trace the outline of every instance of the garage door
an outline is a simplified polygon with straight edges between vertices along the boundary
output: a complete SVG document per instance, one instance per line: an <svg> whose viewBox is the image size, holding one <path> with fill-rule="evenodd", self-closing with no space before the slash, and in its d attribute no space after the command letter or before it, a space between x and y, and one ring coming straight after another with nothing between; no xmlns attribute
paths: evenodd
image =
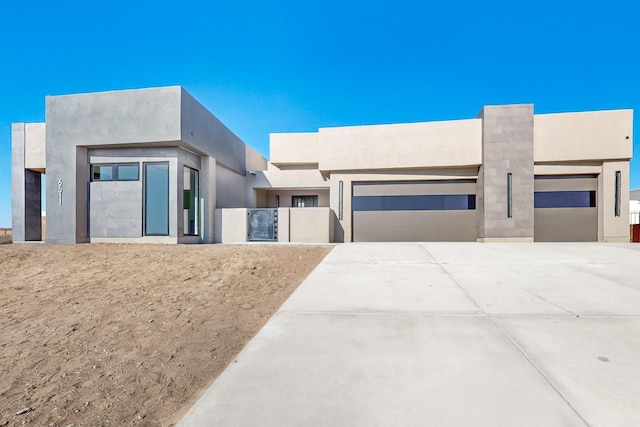
<svg viewBox="0 0 640 427"><path fill-rule="evenodd" d="M352 190L352 237L355 242L425 241L476 241L476 223L475 202L476 184L475 180L458 180L456 181L413 181L383 182L354 182Z"/></svg>
<svg viewBox="0 0 640 427"><path fill-rule="evenodd" d="M571 176L536 176L534 184L534 240L544 242L597 241L597 222L598 218L596 202L597 177L592 175Z"/></svg>

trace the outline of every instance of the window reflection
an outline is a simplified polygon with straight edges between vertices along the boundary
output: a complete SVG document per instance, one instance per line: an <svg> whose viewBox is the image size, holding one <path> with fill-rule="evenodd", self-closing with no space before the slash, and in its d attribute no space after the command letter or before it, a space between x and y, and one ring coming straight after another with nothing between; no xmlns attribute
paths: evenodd
<svg viewBox="0 0 640 427"><path fill-rule="evenodd" d="M145 185L144 189L145 193L145 204L144 208L145 216L145 235L169 235L169 163L145 163L144 167L145 179Z"/></svg>

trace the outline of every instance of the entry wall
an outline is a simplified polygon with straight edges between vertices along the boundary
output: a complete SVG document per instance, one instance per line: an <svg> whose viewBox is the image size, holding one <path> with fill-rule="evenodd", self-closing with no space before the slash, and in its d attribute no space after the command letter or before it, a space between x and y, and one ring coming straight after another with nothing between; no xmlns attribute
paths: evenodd
<svg viewBox="0 0 640 427"><path fill-rule="evenodd" d="M228 208L226 209L215 209L214 216L215 229L214 234L214 241L217 243L240 243L247 242L247 209L243 208L236 208L234 209Z"/></svg>
<svg viewBox="0 0 640 427"><path fill-rule="evenodd" d="M279 223L279 227L282 228L288 225L289 233L289 241L297 243L328 243L332 241L332 237L333 231L332 227L333 223L333 212L328 208L316 207L318 208L289 208L289 224Z"/></svg>
<svg viewBox="0 0 640 427"><path fill-rule="evenodd" d="M140 148L92 149L85 158L86 168L79 173L80 178L87 181L88 230L87 239L92 242L111 242L124 241L129 242L178 243L178 222L182 213L178 211L183 205L178 203L178 180L182 173L180 165L184 163L176 147L171 148ZM169 236L143 236L143 194L144 162L169 162ZM111 181L91 182L89 165L101 163L139 163L139 181Z"/></svg>
<svg viewBox="0 0 640 427"><path fill-rule="evenodd" d="M327 243L332 242L334 215L330 208L278 208L278 242L305 243ZM248 209L239 208L237 209L216 209L214 214L216 226L215 233L215 243L243 243L248 241Z"/></svg>

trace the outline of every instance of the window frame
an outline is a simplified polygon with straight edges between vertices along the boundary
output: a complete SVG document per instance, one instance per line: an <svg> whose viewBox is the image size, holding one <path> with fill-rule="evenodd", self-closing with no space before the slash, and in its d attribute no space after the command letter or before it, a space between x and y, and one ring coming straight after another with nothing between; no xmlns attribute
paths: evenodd
<svg viewBox="0 0 640 427"><path fill-rule="evenodd" d="M534 192L534 209L544 209L597 208L597 194L596 190L563 190L559 191L538 191Z"/></svg>
<svg viewBox="0 0 640 427"><path fill-rule="evenodd" d="M311 195L292 195L291 198L291 207L294 208L301 208L318 207L319 201L319 197L316 193ZM313 200L313 206L299 206L298 204L294 204L295 199L306 199L304 198L308 198L312 200Z"/></svg>
<svg viewBox="0 0 640 427"><path fill-rule="evenodd" d="M191 179L191 174L195 172L196 179L195 198L194 196L195 204L194 210L195 216L194 223L195 233L191 233L187 232L188 229L187 224L183 223L183 232L183 236L200 236L201 231L200 228L200 220L201 222L200 213L200 171L197 169L183 164L183 177L186 169L190 170L189 171L189 176ZM194 189L185 190L184 188L185 186L183 181L183 221L184 223L184 211L189 209L185 209L185 195L188 190L190 194Z"/></svg>
<svg viewBox="0 0 640 427"><path fill-rule="evenodd" d="M143 180L143 236L171 236L171 193L170 195L171 187L171 164L167 161L163 161L159 162L143 162L144 179ZM150 210L148 204L149 189L148 186L148 176L147 167L149 166L166 166L166 186L167 192L166 221L166 232L160 233L154 233L148 232L148 217Z"/></svg>
<svg viewBox="0 0 640 427"><path fill-rule="evenodd" d="M137 162L128 162L124 163L100 163L90 164L90 182L133 182L140 181L140 164ZM137 166L137 178L133 179L128 178L126 179L119 179L119 166ZM112 167L112 175L111 179L96 179L94 173L94 167Z"/></svg>

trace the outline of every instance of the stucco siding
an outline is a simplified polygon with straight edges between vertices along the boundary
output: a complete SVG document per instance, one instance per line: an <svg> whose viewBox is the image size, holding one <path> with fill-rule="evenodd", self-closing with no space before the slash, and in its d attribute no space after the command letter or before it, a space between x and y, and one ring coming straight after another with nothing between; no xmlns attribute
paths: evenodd
<svg viewBox="0 0 640 427"><path fill-rule="evenodd" d="M44 172L46 168L46 127L45 123L27 123L25 126L25 168Z"/></svg>
<svg viewBox="0 0 640 427"><path fill-rule="evenodd" d="M320 143L320 152L319 169L328 171L347 170L416 168L425 167L448 167L480 165L482 161L482 121L478 119L423 123L325 128L319 129Z"/></svg>
<svg viewBox="0 0 640 427"><path fill-rule="evenodd" d="M542 162L617 159L628 159L632 157L633 139L633 110L614 110L572 113L544 114L534 116L534 162Z"/></svg>
<svg viewBox="0 0 640 427"><path fill-rule="evenodd" d="M270 134L270 162L277 165L294 164L317 164L319 161L319 135L316 131L312 133L294 133Z"/></svg>
<svg viewBox="0 0 640 427"><path fill-rule="evenodd" d="M225 167L218 163L216 169L216 208L240 208L247 207L246 203L248 195L247 195L245 187L245 176L237 173Z"/></svg>
<svg viewBox="0 0 640 427"><path fill-rule="evenodd" d="M91 238L130 238L142 236L142 215L143 211L142 202L142 180L137 181L117 182L90 182L90 204L89 225Z"/></svg>
<svg viewBox="0 0 640 427"><path fill-rule="evenodd" d="M180 139L201 154L206 154L215 158L217 162L236 172L244 175L246 171L246 159L245 144L217 118L182 88L178 88L180 96L180 110L179 114L180 130Z"/></svg>
<svg viewBox="0 0 640 427"><path fill-rule="evenodd" d="M129 143L180 141L180 103L181 87L160 88L118 91L58 96L50 96L46 98L47 142L51 151L55 152L61 144L67 145L105 145Z"/></svg>

